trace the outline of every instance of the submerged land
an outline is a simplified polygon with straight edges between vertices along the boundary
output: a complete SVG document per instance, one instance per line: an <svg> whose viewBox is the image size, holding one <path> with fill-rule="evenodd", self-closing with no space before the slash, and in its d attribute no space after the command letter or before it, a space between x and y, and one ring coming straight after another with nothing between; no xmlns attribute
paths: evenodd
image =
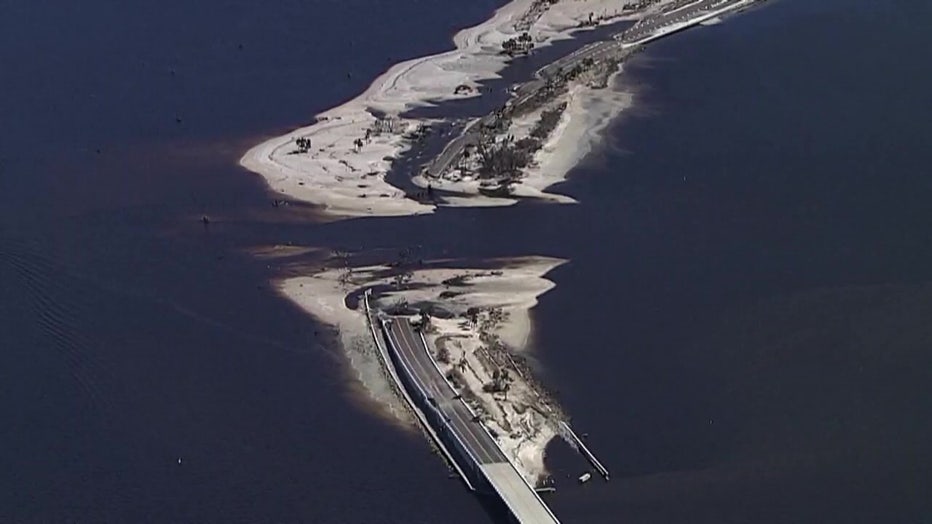
<svg viewBox="0 0 932 524"><path fill-rule="evenodd" d="M255 146L244 155L240 164L264 177L278 201L301 201L316 205L333 218L429 214L441 207L507 206L527 197L564 205L576 203L571 197L549 192L599 142L601 130L633 104L633 92L607 88L623 70L625 60L653 40L697 24L715 23L720 16L751 5L757 0L516 0L497 10L488 21L455 34L452 51L399 63L377 78L365 92L340 106L320 114L312 124ZM446 261L354 266L337 257L304 274L279 281L280 292L322 322L335 328L358 378L373 399L397 420L411 422L379 364L357 297L371 289L378 309L421 322L433 357L527 481L538 485L547 478L543 452L568 419L557 403L535 379L527 354L533 331L529 314L539 296L555 285L544 276L565 260L531 256L486 262L481 269L465 262ZM421 147L442 119L413 117L412 110L458 99L483 96L484 82L498 77L509 63L575 33L610 24L620 24L612 38L584 46L543 68L510 91L509 102L488 115L463 124L445 147L421 166L400 174L412 183L406 191L387 181L401 156Z"/></svg>

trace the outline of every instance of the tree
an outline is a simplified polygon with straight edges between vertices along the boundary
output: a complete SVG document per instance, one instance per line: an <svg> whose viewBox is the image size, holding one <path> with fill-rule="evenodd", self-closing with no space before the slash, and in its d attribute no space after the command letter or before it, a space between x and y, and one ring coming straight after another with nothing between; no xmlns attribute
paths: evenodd
<svg viewBox="0 0 932 524"><path fill-rule="evenodd" d="M464 148L462 153L460 165L460 169L464 172L468 170L468 162L472 155L472 145L469 145Z"/></svg>
<svg viewBox="0 0 932 524"><path fill-rule="evenodd" d="M311 147L311 140L306 137L300 137L295 140L295 142L298 147L300 152L304 153L308 152Z"/></svg>

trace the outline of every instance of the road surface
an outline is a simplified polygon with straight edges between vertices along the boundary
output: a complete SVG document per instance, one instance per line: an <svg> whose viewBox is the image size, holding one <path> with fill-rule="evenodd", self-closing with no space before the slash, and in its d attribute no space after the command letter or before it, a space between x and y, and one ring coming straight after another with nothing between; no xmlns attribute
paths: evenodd
<svg viewBox="0 0 932 524"><path fill-rule="evenodd" d="M489 483L521 524L559 524L557 519L529 484L523 479L504 454L495 441L449 384L434 363L420 335L416 333L406 318L391 318L383 323L391 346L399 364L399 373L403 373L412 380L419 391L417 396L426 395L429 403L441 413L451 433L465 448Z"/></svg>
<svg viewBox="0 0 932 524"><path fill-rule="evenodd" d="M390 321L389 330L391 334L396 352L407 376L411 377L428 397L433 399L433 405L444 414L448 424L468 449L478 463L485 464L500 462L507 462L507 458L485 431L478 421L473 421L473 416L465 404L459 399L432 362L419 334L415 332L407 319L397 318Z"/></svg>
<svg viewBox="0 0 932 524"><path fill-rule="evenodd" d="M715 16L745 5L749 5L757 0L696 0L691 2L678 2L667 11L644 19L637 24L615 38L629 47L647 42L700 23Z"/></svg>

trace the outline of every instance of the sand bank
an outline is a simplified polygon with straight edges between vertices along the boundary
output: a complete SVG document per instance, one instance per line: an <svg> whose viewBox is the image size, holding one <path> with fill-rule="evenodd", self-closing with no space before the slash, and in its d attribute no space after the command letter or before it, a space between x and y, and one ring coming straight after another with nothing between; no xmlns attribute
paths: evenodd
<svg viewBox="0 0 932 524"><path fill-rule="evenodd" d="M615 85L622 72L620 68L609 80L610 88L594 88L580 84L574 85L566 96L567 107L562 116L560 123L542 148L535 156L534 165L527 170L521 184L515 187L514 193L519 196L533 196L541 198L551 198L560 202L573 201L568 196L547 194L544 189L566 180L569 172L585 157L601 143L604 131L612 121L633 104L633 94L627 90L620 90Z"/></svg>
<svg viewBox="0 0 932 524"><path fill-rule="evenodd" d="M327 269L311 276L288 278L274 282L278 291L320 322L333 329L349 363L349 368L375 411L390 420L410 428L414 428L414 419L401 398L396 395L391 384L383 375L380 358L374 345L363 312L346 307L345 296L355 288L346 278L347 270Z"/></svg>
<svg viewBox="0 0 932 524"><path fill-rule="evenodd" d="M504 206L511 205L523 198L532 198L562 204L578 203L574 198L547 190L553 186L567 180L569 172L601 142L604 131L610 123L633 104L633 94L614 85L623 71L620 67L609 79L610 88L591 87L581 82L572 83L567 92L554 98L552 102L536 110L512 119L510 127L498 137L502 140L506 135L516 141L526 138L540 118L542 111L562 103L567 104L559 123L541 147L534 155L531 165L523 170L523 179L511 186L511 196L489 196L483 193L483 182L471 175L479 168L476 160L463 171L458 169L443 178L430 180L420 175L413 178L414 184L426 188L429 183L432 187L461 196L445 196L441 205L453 207Z"/></svg>
<svg viewBox="0 0 932 524"><path fill-rule="evenodd" d="M414 132L426 121L397 118L407 110L465 96L479 96L475 90L462 94L454 94L460 85L475 87L480 82L494 78L506 67L508 58L499 53L503 41L516 36L532 5L533 0L515 0L496 11L488 21L459 32L453 38L455 50L399 63L377 78L364 93L344 104L318 115L315 123L259 144L245 153L240 162L244 167L261 175L273 191L285 197L321 205L327 213L336 216L378 215L383 216L430 213L435 207L405 197L404 193L384 181L394 158L411 147ZM541 12L528 29L538 47L566 38L592 16L596 19L617 19L626 0L563 0ZM552 177L533 177L522 190L521 194L537 194ZM475 199L460 199L456 205L491 205ZM302 147L298 139L307 140Z"/></svg>
<svg viewBox="0 0 932 524"><path fill-rule="evenodd" d="M402 314L415 308L437 312L428 329L428 338L441 368L448 372L456 362L461 362L457 376L466 390L464 396L496 436L499 443L529 481L536 482L545 474L543 458L546 445L557 433L557 422L563 418L557 405L543 394L522 362L532 333L530 311L537 303L537 298L554 286L544 275L565 261L552 258L527 257L496 261L497 269L437 268L426 267L404 272L384 266L358 268L324 269L311 276L288 278L276 283L279 291L321 322L335 329L356 376L375 403L398 420L410 421L401 401L392 391L391 383L384 375L362 311L347 307L346 295L372 286L386 286L387 290L373 297L373 304L381 309ZM508 393L484 391L483 387L494 381L495 362L509 370Z"/></svg>

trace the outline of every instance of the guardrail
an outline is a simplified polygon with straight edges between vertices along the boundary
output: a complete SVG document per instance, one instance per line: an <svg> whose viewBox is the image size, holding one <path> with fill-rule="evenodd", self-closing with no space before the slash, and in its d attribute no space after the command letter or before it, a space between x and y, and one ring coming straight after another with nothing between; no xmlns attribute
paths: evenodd
<svg viewBox="0 0 932 524"><path fill-rule="evenodd" d="M372 321L372 312L369 302L370 289L364 293L364 304L367 322L381 358L382 363L402 397L414 413L421 425L438 447L446 459L457 472L470 491L476 491L474 486L453 455L443 442L439 435L437 435L426 416L420 408L409 395L396 370L383 340L381 340Z"/></svg>
<svg viewBox="0 0 932 524"><path fill-rule="evenodd" d="M445 417L439 410L439 408L432 406L425 399L431 397L420 385L414 378L415 374L407 366L400 357L397 359L410 378L410 382L414 385L418 392L424 397L425 401L435 413L439 419L440 423L449 430L449 434L453 436L474 464L478 466L481 463L459 436L450 427L445 421ZM388 343L395 348L396 353L400 353L395 345L393 338L388 334ZM383 330L385 330L384 322L383 324Z"/></svg>
<svg viewBox="0 0 932 524"><path fill-rule="evenodd" d="M485 426L485 425L478 421L478 417L474 410L461 397L459 400L474 417L479 425L502 455L506 460L509 465L521 479L525 485L534 495L554 521L558 520L547 505L543 501L538 494L536 490L524 477L507 453L503 451L498 443ZM423 333L419 333L430 360L439 374L443 377L446 384L454 393L458 393L451 383L447 379L440 369L429 349L429 347Z"/></svg>
<svg viewBox="0 0 932 524"><path fill-rule="evenodd" d="M576 444L579 450L603 477L607 482L610 478L609 471L604 466L589 449L585 444L566 422L562 421L560 423L569 436Z"/></svg>

